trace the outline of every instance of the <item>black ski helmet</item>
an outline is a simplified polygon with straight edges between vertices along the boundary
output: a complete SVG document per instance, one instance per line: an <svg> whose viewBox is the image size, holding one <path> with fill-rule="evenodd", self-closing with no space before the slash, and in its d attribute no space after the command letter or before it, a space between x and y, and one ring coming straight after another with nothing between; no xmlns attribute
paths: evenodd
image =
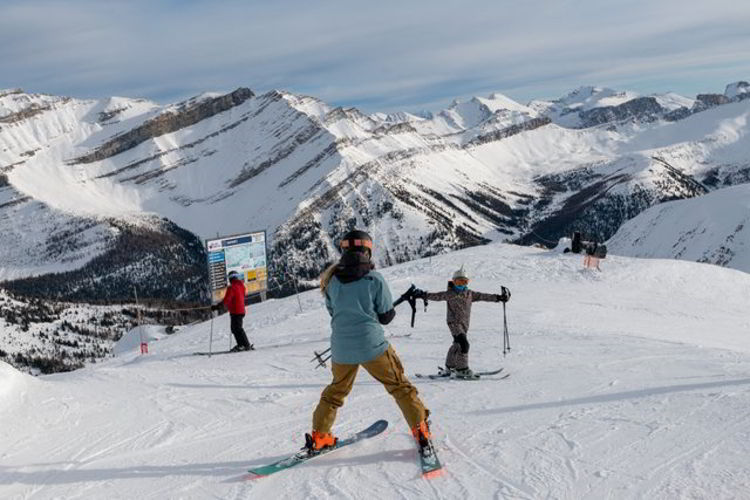
<svg viewBox="0 0 750 500"><path fill-rule="evenodd" d="M367 251L371 258L372 254L373 243L369 234L360 230L352 230L345 234L343 238L340 240L339 245L342 253L349 251L356 251L360 252Z"/></svg>

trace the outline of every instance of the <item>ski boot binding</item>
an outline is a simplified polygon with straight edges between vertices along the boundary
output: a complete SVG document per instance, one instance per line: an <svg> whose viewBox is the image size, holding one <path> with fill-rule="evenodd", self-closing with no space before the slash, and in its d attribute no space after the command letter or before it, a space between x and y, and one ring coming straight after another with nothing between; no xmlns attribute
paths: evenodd
<svg viewBox="0 0 750 500"><path fill-rule="evenodd" d="M416 441L422 455L423 454L428 453L432 446L431 443L431 435L429 430L429 426L427 421L423 421L412 429L412 434Z"/></svg>
<svg viewBox="0 0 750 500"><path fill-rule="evenodd" d="M334 437L331 433L323 433L316 431L312 431L312 434L305 434L305 444L304 449L306 449L310 455L316 455L336 446L338 439Z"/></svg>
<svg viewBox="0 0 750 500"><path fill-rule="evenodd" d="M455 374L455 378L461 378L468 379L475 378L475 376L473 372L470 368L466 367L468 368L456 369L454 373Z"/></svg>

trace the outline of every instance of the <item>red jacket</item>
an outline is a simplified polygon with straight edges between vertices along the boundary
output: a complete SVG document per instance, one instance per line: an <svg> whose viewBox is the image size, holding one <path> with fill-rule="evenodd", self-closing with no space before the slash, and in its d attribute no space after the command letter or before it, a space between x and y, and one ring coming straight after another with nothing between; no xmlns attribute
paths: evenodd
<svg viewBox="0 0 750 500"><path fill-rule="evenodd" d="M227 289L225 296L222 302L229 312L231 314L245 314L245 288L243 283L241 280L235 279L236 280L231 280L230 285Z"/></svg>

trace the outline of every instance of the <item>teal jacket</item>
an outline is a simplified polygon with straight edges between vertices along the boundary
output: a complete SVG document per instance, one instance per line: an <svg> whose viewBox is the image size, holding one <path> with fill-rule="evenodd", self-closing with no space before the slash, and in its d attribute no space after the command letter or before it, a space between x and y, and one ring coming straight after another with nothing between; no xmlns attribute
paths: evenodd
<svg viewBox="0 0 750 500"><path fill-rule="evenodd" d="M385 352L388 346L381 323L386 324L395 316L392 298L389 288L382 275L375 271L371 271L355 281L344 283L336 276L332 277L325 291L326 306L331 317L331 352L333 361L340 364L360 364L373 360Z"/></svg>

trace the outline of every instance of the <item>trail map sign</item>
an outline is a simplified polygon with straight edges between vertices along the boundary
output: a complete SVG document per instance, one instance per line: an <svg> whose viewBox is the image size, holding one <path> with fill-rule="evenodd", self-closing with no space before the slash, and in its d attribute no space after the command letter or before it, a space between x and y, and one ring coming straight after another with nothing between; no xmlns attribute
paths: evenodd
<svg viewBox="0 0 750 500"><path fill-rule="evenodd" d="M245 285L245 296L267 291L266 232L264 231L226 236L215 239L206 240L206 246L208 257L209 278L213 304L223 299L228 285L228 274L232 271L237 271L241 276Z"/></svg>

